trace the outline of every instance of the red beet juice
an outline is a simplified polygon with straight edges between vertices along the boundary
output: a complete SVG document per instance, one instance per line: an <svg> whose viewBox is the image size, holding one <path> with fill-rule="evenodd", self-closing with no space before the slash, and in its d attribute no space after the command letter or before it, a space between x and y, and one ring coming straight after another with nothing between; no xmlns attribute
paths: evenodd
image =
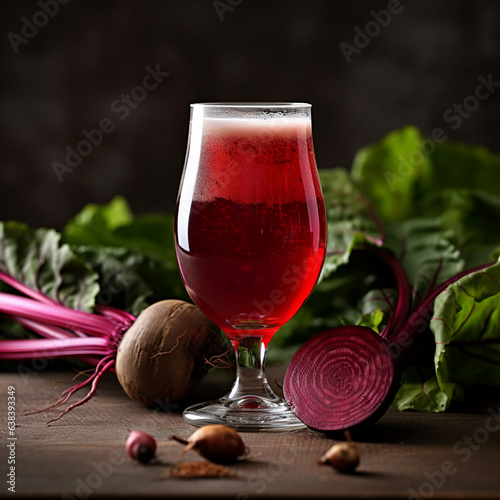
<svg viewBox="0 0 500 500"><path fill-rule="evenodd" d="M199 140L199 147L188 157L176 217L176 251L182 278L192 299L205 314L222 328L232 341L248 336L262 336L266 345L276 331L294 315L312 291L324 262L326 230L324 206L314 155L310 122L302 119L276 120L251 119L247 120L207 119L204 123L203 133L190 140Z"/></svg>

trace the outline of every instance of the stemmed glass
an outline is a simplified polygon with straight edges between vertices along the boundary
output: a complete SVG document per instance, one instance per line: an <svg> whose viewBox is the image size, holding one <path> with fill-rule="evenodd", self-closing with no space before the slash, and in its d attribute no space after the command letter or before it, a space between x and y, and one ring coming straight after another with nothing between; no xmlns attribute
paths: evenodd
<svg viewBox="0 0 500 500"><path fill-rule="evenodd" d="M316 284L324 261L326 226L324 204L313 150L311 120L311 105L303 103L202 103L191 105L190 127L186 159L176 209L175 234L177 259L183 280L189 295L202 312L223 330L232 343L236 357L236 380L230 392L220 399L191 406L184 411L184 419L194 425L221 423L240 430L289 430L304 427L283 400L272 391L265 376L264 362L269 342L278 329L297 312Z"/></svg>

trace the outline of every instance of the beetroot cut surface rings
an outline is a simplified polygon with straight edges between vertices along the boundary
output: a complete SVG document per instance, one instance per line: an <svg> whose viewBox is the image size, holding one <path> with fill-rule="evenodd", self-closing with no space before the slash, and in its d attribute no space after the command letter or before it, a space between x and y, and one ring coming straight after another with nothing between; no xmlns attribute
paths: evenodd
<svg viewBox="0 0 500 500"><path fill-rule="evenodd" d="M286 372L283 389L285 399L297 417L309 427L323 431L332 431L345 429L368 420L372 421L383 415L391 401L389 394L395 390L399 381L399 368L391 355L391 344L367 327L353 325L330 329L316 335L303 345L294 356Z"/></svg>

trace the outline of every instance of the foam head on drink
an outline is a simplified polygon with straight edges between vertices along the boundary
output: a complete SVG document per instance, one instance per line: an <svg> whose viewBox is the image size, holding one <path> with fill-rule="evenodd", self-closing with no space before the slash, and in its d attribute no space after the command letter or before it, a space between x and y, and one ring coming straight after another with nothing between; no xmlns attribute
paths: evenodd
<svg viewBox="0 0 500 500"><path fill-rule="evenodd" d="M314 286L323 262L325 249L325 215L314 156L310 121L302 118L240 119L211 119L203 120L203 129L192 133L191 141L198 141L198 146L188 158L183 182L192 184L191 195L180 196L176 225L178 261L186 288L197 305L235 341L243 336L261 334L268 341L277 329L295 314Z"/></svg>
<svg viewBox="0 0 500 500"><path fill-rule="evenodd" d="M310 120L303 119L286 119L208 119L204 120L202 151L199 174L199 191L194 194L197 201L208 201L215 198L223 198L246 203L258 203L279 200L286 201L315 197L314 192L300 194L311 185L303 183L302 174L308 175L296 166L309 157L314 161Z"/></svg>

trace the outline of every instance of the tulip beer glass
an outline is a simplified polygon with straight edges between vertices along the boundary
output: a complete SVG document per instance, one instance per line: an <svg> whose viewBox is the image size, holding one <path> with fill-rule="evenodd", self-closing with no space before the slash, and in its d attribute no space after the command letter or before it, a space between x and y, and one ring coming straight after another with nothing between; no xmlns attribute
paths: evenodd
<svg viewBox="0 0 500 500"><path fill-rule="evenodd" d="M324 204L313 150L310 105L302 103L203 103L192 105L187 153L176 210L175 233L177 259L182 277L189 295L202 312L223 330L232 343L236 358L236 381L231 391L221 399L191 406L184 411L185 420L195 425L219 423L241 430L287 430L304 427L282 399L272 391L265 376L264 361L268 345L276 331L296 313L310 294L318 279L325 257L326 222Z"/></svg>

